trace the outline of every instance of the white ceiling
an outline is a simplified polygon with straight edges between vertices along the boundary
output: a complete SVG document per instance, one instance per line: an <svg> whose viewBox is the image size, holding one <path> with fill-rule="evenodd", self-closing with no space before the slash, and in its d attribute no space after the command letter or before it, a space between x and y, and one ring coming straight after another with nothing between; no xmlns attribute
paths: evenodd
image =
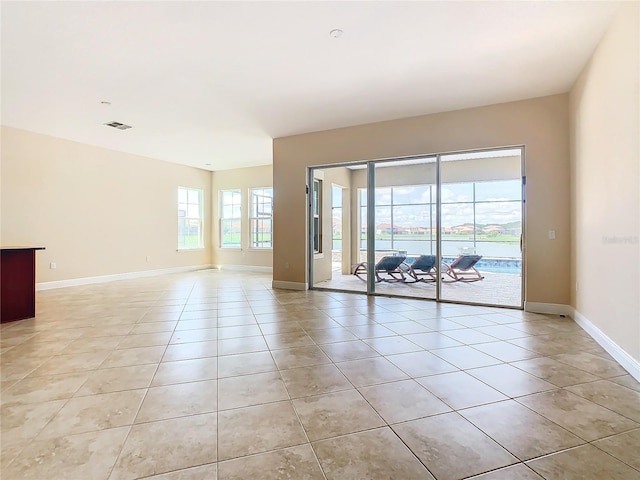
<svg viewBox="0 0 640 480"><path fill-rule="evenodd" d="M272 139L282 136L567 92L595 49L618 3L612 2L553 1L467 2L442 1L284 2L153 2L1 2L2 124L80 142L212 170L268 164L272 162ZM131 130L121 131L102 125L113 120L134 126ZM332 39L328 33L336 27L344 31L342 38Z"/></svg>

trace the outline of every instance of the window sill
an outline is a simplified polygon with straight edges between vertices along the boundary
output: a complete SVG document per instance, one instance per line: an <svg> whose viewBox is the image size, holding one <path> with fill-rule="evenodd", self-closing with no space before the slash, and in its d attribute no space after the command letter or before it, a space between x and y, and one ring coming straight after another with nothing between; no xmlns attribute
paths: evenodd
<svg viewBox="0 0 640 480"><path fill-rule="evenodd" d="M198 252L207 250L203 247L199 247L197 248L179 248L176 250L178 253L191 252Z"/></svg>
<svg viewBox="0 0 640 480"><path fill-rule="evenodd" d="M258 252L272 252L273 250L273 248L272 247L268 248L252 248L254 247L247 249L247 251Z"/></svg>
<svg viewBox="0 0 640 480"><path fill-rule="evenodd" d="M319 259L323 259L324 257L324 253L314 253L314 260Z"/></svg>
<svg viewBox="0 0 640 480"><path fill-rule="evenodd" d="M219 249L230 250L235 250L240 251L243 249L240 247L236 247L224 246L220 246Z"/></svg>

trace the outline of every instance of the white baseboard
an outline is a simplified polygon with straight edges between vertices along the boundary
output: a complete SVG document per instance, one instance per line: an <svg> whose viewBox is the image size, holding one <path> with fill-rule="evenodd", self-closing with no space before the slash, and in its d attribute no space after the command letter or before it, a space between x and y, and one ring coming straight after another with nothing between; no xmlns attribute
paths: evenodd
<svg viewBox="0 0 640 480"><path fill-rule="evenodd" d="M562 304L545 303L531 302L525 302L524 310L528 312L547 314L551 314L564 315L570 317L572 317L573 310L570 306Z"/></svg>
<svg viewBox="0 0 640 480"><path fill-rule="evenodd" d="M196 265L143 271L88 277L46 282L41 282L36 284L36 290L41 291L53 289L92 284L103 283L120 280L131 279L155 276L167 274L193 271L210 269L214 266L208 265Z"/></svg>
<svg viewBox="0 0 640 480"><path fill-rule="evenodd" d="M582 314L573 308L572 316L577 324L582 328L624 368L637 380L640 381L640 362L631 356Z"/></svg>
<svg viewBox="0 0 640 480"><path fill-rule="evenodd" d="M303 291L308 289L307 283L298 282L278 281L274 280L272 283L272 288L282 289L293 290Z"/></svg>
<svg viewBox="0 0 640 480"><path fill-rule="evenodd" d="M239 271L248 271L268 273L273 273L273 267L263 266L246 265L224 264L220 265L214 265L214 267L220 270Z"/></svg>

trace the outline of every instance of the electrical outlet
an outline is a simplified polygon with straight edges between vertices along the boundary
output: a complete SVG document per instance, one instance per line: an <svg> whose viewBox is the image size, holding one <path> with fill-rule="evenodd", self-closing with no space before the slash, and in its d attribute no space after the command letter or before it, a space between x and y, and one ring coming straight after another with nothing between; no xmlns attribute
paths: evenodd
<svg viewBox="0 0 640 480"><path fill-rule="evenodd" d="M56 262L51 262L50 265L50 269L56 269L57 267L57 266Z"/></svg>
<svg viewBox="0 0 640 480"><path fill-rule="evenodd" d="M289 262L285 262L284 264L284 268L287 269L289 269Z"/></svg>
<svg viewBox="0 0 640 480"><path fill-rule="evenodd" d="M146 257L146 262L150 262L151 257L148 255Z"/></svg>
<svg viewBox="0 0 640 480"><path fill-rule="evenodd" d="M555 240L556 238L556 231L554 230L549 230L548 233L548 238L551 240Z"/></svg>

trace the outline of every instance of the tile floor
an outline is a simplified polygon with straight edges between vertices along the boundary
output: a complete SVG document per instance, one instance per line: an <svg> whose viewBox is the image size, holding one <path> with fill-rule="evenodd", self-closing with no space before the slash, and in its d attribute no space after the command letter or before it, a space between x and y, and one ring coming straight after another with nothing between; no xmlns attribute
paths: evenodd
<svg viewBox="0 0 640 480"><path fill-rule="evenodd" d="M2 479L118 480L144 478L169 480L288 479L424 479L453 480L471 478L487 480L640 479L640 385L570 319L506 310L336 293L271 290L270 275L205 271L46 291L38 293L37 318L1 325Z"/></svg>

